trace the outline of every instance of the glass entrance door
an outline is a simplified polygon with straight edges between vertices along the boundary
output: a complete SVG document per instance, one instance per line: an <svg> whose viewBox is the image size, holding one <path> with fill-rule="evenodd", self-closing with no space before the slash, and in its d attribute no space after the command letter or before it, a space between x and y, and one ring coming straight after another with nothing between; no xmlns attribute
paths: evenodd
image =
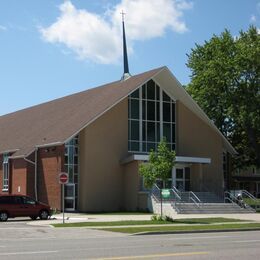
<svg viewBox="0 0 260 260"><path fill-rule="evenodd" d="M64 188L65 188L64 201L65 199L65 210L68 211L74 211L75 209L75 184L71 183L67 183L69 184L66 184Z"/></svg>
<svg viewBox="0 0 260 260"><path fill-rule="evenodd" d="M174 177L173 175L174 182L172 182L176 185L174 185L178 190L183 191L190 191L190 167L176 167Z"/></svg>

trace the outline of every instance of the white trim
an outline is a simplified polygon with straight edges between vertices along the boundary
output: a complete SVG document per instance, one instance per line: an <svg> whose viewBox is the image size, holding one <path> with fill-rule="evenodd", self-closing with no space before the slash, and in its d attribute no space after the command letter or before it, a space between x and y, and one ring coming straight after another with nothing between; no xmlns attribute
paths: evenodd
<svg viewBox="0 0 260 260"><path fill-rule="evenodd" d="M9 153L7 154L19 151L21 149L13 149L9 150L6 150L0 153L1 154L2 154Z"/></svg>
<svg viewBox="0 0 260 260"><path fill-rule="evenodd" d="M190 157L180 156L176 156L175 160L177 164L178 163L195 163L210 164L211 162L211 158L197 157ZM128 157L120 161L121 164L126 164L133 161L148 161L149 157L149 155L145 154L133 154Z"/></svg>
<svg viewBox="0 0 260 260"><path fill-rule="evenodd" d="M198 163L209 164L211 163L211 158L195 157L188 157L180 156L176 156L176 162L194 163Z"/></svg>

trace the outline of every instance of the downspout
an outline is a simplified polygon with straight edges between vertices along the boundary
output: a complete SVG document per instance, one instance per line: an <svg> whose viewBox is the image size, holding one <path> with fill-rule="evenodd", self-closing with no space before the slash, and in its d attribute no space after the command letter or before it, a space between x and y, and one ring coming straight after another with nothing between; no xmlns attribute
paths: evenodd
<svg viewBox="0 0 260 260"><path fill-rule="evenodd" d="M38 177L37 173L38 163L37 156L38 158L37 154L38 156L38 147L35 147L35 199L38 200L38 196L37 181Z"/></svg>
<svg viewBox="0 0 260 260"><path fill-rule="evenodd" d="M38 149L39 148L35 147L35 160L34 162L24 157L24 160L34 165L35 182L34 184L35 196L35 200L38 200L38 196L37 183L37 161L38 163L37 156Z"/></svg>

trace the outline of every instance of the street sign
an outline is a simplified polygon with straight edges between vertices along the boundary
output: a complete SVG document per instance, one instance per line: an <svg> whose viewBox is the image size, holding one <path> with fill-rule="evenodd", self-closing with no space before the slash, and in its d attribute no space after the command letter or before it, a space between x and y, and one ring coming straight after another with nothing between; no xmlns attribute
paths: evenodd
<svg viewBox="0 0 260 260"><path fill-rule="evenodd" d="M68 174L64 172L61 172L59 175L59 183L62 184L67 184L68 182Z"/></svg>
<svg viewBox="0 0 260 260"><path fill-rule="evenodd" d="M162 189L161 194L164 199L166 199L170 197L170 190L168 189Z"/></svg>
<svg viewBox="0 0 260 260"><path fill-rule="evenodd" d="M59 183L62 184L62 204L63 220L63 224L65 223L64 208L64 203L65 205L64 200L64 187L66 183L67 185L68 181L68 173L64 172L61 172L59 175Z"/></svg>

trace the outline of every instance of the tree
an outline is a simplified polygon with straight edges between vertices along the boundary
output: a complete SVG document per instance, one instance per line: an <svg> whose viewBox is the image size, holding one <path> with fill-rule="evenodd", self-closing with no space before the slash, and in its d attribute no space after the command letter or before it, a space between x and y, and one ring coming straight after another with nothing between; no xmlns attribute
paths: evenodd
<svg viewBox="0 0 260 260"><path fill-rule="evenodd" d="M239 155L235 163L237 168L241 168L252 165L260 166L260 67L260 36L257 28L252 26L245 32L241 31L238 37L234 38L227 29L219 36L214 35L210 40L201 45L196 44L195 48L191 50L191 54L188 55L188 61L187 65L192 71L190 84L187 86L187 90L202 108L219 129L239 153Z"/></svg>
<svg viewBox="0 0 260 260"><path fill-rule="evenodd" d="M147 163L142 163L139 168L139 171L141 175L142 175L144 179L144 183L145 187L150 188L155 184L157 179L159 179L163 181L163 187L165 187L165 183L166 181L170 176L173 165L174 167L175 157L175 152L168 149L167 144L165 139L164 139L159 143L158 148L156 153L152 149L149 155L149 159Z"/></svg>

